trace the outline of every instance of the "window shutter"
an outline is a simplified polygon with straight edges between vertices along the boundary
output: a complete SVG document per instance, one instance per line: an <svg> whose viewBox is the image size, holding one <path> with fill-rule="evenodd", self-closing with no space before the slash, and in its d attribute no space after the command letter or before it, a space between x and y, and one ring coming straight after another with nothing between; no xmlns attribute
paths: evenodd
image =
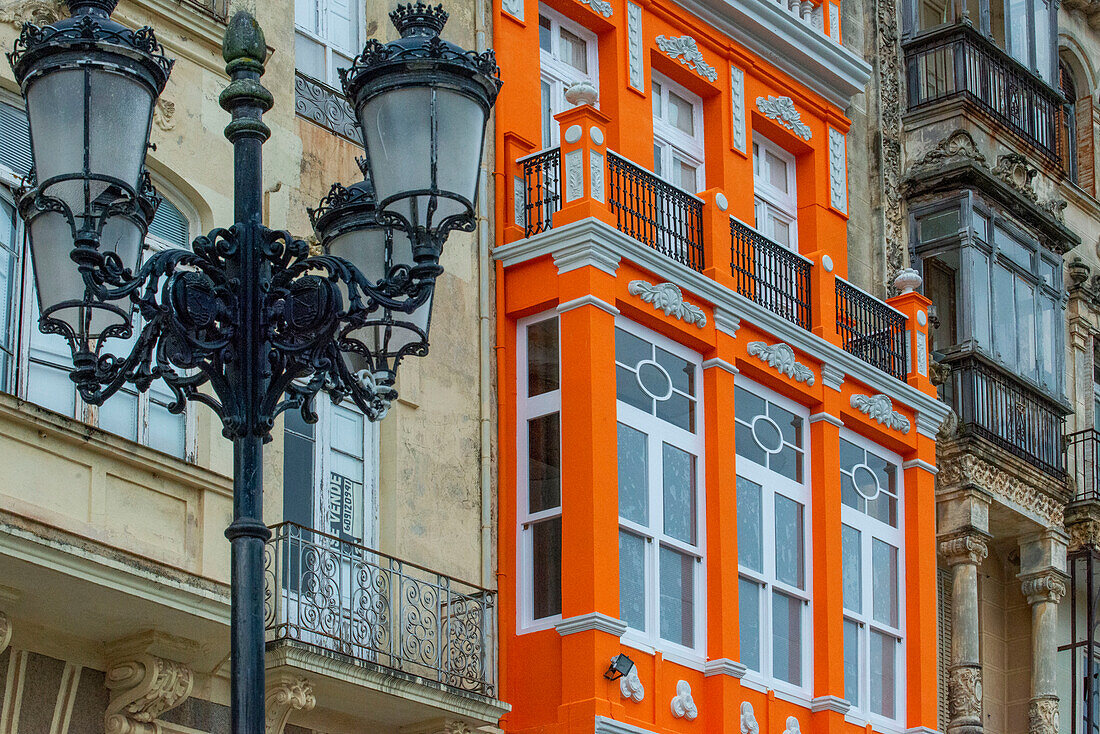
<svg viewBox="0 0 1100 734"><path fill-rule="evenodd" d="M149 234L166 241L174 246L182 248L188 248L190 243L189 226L187 220L176 206L166 199L162 200L149 227Z"/></svg>
<svg viewBox="0 0 1100 734"><path fill-rule="evenodd" d="M1076 101L1075 106L1077 138L1078 180L1080 187L1090 194L1096 195L1095 160L1094 154L1095 146L1095 136L1093 122L1094 103L1091 96L1087 95Z"/></svg>
<svg viewBox="0 0 1100 734"><path fill-rule="evenodd" d="M950 716L948 708L949 686L949 668L951 660L952 608L952 571L942 568L937 570L938 592L938 650L939 666L938 686L939 692L938 709L939 727L940 731L946 731Z"/></svg>
<svg viewBox="0 0 1100 734"><path fill-rule="evenodd" d="M0 102L0 162L7 166L19 175L25 175L29 174L33 161L31 149L28 120L25 111Z"/></svg>

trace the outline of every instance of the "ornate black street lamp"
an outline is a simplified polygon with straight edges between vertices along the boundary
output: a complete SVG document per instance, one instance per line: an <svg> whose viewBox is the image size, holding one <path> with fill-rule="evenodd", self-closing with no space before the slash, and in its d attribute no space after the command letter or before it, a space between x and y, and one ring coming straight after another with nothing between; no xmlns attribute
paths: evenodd
<svg viewBox="0 0 1100 734"><path fill-rule="evenodd" d="M231 80L219 102L233 116L224 133L234 146L235 224L195 239L190 250L160 251L141 261L141 246L158 201L144 167L153 108L173 66L149 28L132 31L109 18L118 0L67 0L72 17L43 28L26 24L9 58L27 104L35 168L18 207L27 224L41 308L40 329L66 337L74 359L73 380L86 403L100 404L127 383L143 391L159 378L174 392L173 413L192 400L213 407L234 445L234 520L225 533L232 543L231 618L232 731L236 734L262 734L264 726L264 543L271 535L262 520L262 448L280 411L299 408L307 421L316 421L311 402L322 389L335 401L350 399L373 421L383 417L395 396L395 372L402 357L426 355L432 301L442 247L451 230L473 230L475 194L486 123L501 83L493 54L464 51L438 37L448 17L441 6L405 5L390 14L402 38L384 45L372 39L341 77L362 129L367 158L364 180L345 189L337 184L311 216L325 253L311 256L308 243L262 225L262 146L271 133L261 118L275 100L260 82L267 51L262 31L251 14L236 13L227 30L222 50ZM134 335L134 310L140 317L140 332L127 354L113 355L111 348Z"/></svg>

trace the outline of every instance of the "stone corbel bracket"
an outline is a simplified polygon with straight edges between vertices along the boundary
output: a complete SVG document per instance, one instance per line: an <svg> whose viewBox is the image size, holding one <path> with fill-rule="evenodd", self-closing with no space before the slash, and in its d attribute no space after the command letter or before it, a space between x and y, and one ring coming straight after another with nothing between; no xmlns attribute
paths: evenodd
<svg viewBox="0 0 1100 734"><path fill-rule="evenodd" d="M757 358L766 363L780 373L788 376L796 382L804 383L812 387L815 383L815 377L810 369L796 360L794 350L788 345L781 342L773 345L769 345L761 341L749 342L747 349L748 354Z"/></svg>
<svg viewBox="0 0 1100 734"><path fill-rule="evenodd" d="M628 292L646 302L652 304L655 309L664 312L666 316L674 317L699 328L704 328L707 322L707 317L702 309L685 301L682 292L678 286L669 282L654 285L642 280L633 280L628 285Z"/></svg>
<svg viewBox="0 0 1100 734"><path fill-rule="evenodd" d="M292 711L310 711L315 707L316 701L312 686L308 679L283 674L268 679L265 697L265 734L282 734Z"/></svg>
<svg viewBox="0 0 1100 734"><path fill-rule="evenodd" d="M192 670L185 665L148 654L141 654L112 664L107 671L105 684L111 694L105 713L105 734L160 734L162 728L156 720L165 712L180 705L190 696L194 683Z"/></svg>
<svg viewBox="0 0 1100 734"><path fill-rule="evenodd" d="M908 434L911 429L911 423L907 418L893 409L892 402L888 396L881 394L872 396L856 394L851 397L851 406L863 413L880 424L899 431L903 434Z"/></svg>

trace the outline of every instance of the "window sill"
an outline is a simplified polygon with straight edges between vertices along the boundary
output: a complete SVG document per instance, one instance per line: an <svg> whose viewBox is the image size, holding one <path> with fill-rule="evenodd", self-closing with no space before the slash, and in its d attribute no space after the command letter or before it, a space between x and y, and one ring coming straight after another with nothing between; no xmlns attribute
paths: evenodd
<svg viewBox="0 0 1100 734"><path fill-rule="evenodd" d="M536 621L528 622L517 622L516 635L522 635L549 630L554 630L559 623L563 620L561 614L550 617L542 618Z"/></svg>
<svg viewBox="0 0 1100 734"><path fill-rule="evenodd" d="M697 652L674 648L663 642L659 645L655 645L651 642L634 637L629 630L621 639L623 646L646 654L653 655L660 653L665 660L703 673L705 669L705 657Z"/></svg>
<svg viewBox="0 0 1100 734"><path fill-rule="evenodd" d="M857 711L851 711L845 715L845 721L863 728L870 726L873 731L883 734L903 734L907 730L899 722L889 720L879 716Z"/></svg>
<svg viewBox="0 0 1100 734"><path fill-rule="evenodd" d="M763 677L753 671L749 671L741 680L742 686L766 694L773 691L776 698L790 703L810 709L812 701L812 694L805 690L797 688L781 681L773 680L765 681Z"/></svg>

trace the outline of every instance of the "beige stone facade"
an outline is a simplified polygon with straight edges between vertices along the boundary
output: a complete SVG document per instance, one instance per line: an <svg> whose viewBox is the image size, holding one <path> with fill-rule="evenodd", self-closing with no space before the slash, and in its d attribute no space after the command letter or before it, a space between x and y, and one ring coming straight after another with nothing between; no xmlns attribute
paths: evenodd
<svg viewBox="0 0 1100 734"><path fill-rule="evenodd" d="M153 442L155 405L137 400L139 442L103 430L116 414L75 404L69 414L39 406L24 374L39 362L16 356L12 379L0 394L0 597L0 732L218 732L228 730L229 543L222 534L232 515L232 449L214 415L203 406L188 406L178 457L141 444ZM408 358L398 372L399 400L381 425L354 423L365 433L356 451L330 460L348 434L330 413L331 433L313 435L313 482L304 491L325 492L325 472L350 459L363 473L355 496L361 531L342 542L297 539L296 553L312 543L314 561L336 558L335 595L310 600L304 568L275 546L268 550L269 615L297 615L298 630L269 633L267 731L463 732L495 722L505 708L495 699L495 642L493 542L492 310L488 261L491 149L487 146L478 232L452 234L443 255L428 358ZM351 140L335 94L297 75L295 0L123 0L114 16L128 26L152 25L176 64L155 116L147 164L159 191L178 213L174 229L188 238L232 223L232 149L221 133L229 118L217 102L227 79L219 49L228 16L240 8L254 12L265 31L269 54L264 82L278 100L265 119L273 134L264 149L265 223L305 237L311 230L306 208L316 206L332 182L354 183L362 149ZM283 501L301 466L284 448L286 432L280 419L265 452L265 520L270 526L289 518ZM468 48L484 48L490 35L484 3L462 0L446 4L451 16L444 36ZM64 11L57 0L0 0L0 46L10 47L23 20L47 23ZM20 112L21 100L8 64L0 66L0 175L9 192L16 180L3 158L11 143L4 126ZM390 589L374 596L374 627L363 636L352 629L357 572ZM395 37L384 3L359 2L358 39ZM398 604L400 594L420 596L418 611L436 615L418 631ZM476 638L475 660L458 661L453 647ZM335 609L324 629L303 610ZM473 625L475 637L455 637L461 625ZM410 653L410 639L432 648ZM323 509L327 494L306 506ZM384 555L358 549L357 540Z"/></svg>

